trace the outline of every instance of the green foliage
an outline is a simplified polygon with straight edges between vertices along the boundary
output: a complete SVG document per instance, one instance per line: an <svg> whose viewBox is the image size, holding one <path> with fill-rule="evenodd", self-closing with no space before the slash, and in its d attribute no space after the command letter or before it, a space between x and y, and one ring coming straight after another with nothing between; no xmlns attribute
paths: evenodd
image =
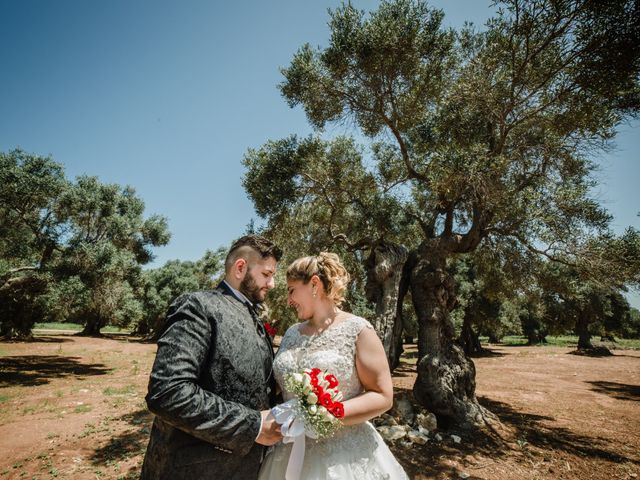
<svg viewBox="0 0 640 480"><path fill-rule="evenodd" d="M80 247L84 244L98 244L106 241L114 245L117 249L131 252L137 264L146 264L153 258L149 247L164 245L170 240L166 219L154 215L147 219L143 219L144 201L135 195L135 190L130 186L123 187L113 184L101 184L96 177L81 176L59 199L60 215L70 223L72 229L70 233L68 242L71 247Z"/></svg>
<svg viewBox="0 0 640 480"><path fill-rule="evenodd" d="M540 308L544 309L544 319L550 334L559 334L574 331L587 339L590 335L604 336L615 335L613 336L626 335L625 326L631 325L632 312L629 304L622 294L624 288L612 281L621 272L612 272L606 285L602 278L585 277L582 269L560 264L547 263L543 272L538 280L541 290L539 301Z"/></svg>
<svg viewBox="0 0 640 480"><path fill-rule="evenodd" d="M62 166L50 159L26 154L18 150L0 156L1 169L0 188L0 300L0 322L3 335L27 335L35 321L75 320L85 322L85 334L99 334L100 328L108 324L124 327L142 318L142 305L136 297L140 279L140 266L152 259L151 247L166 244L170 237L165 219L159 216L143 217L144 204L132 188L100 183L97 178L84 176L71 183L64 177Z"/></svg>
<svg viewBox="0 0 640 480"><path fill-rule="evenodd" d="M574 335L559 335L557 336L547 336L545 344L539 344L539 346L545 346L562 347L575 348L578 343L578 337ZM523 346L527 345L528 341L526 337L513 335L515 336L506 336L501 339L501 344L509 346ZM640 340L636 340L616 339L616 348L627 349L640 350ZM486 337L480 337L483 342L490 340Z"/></svg>
<svg viewBox="0 0 640 480"><path fill-rule="evenodd" d="M610 216L593 196L598 154L610 148L618 125L638 112L640 62L637 2L626 0L607 2L505 0L481 33L468 26L455 33L442 27L442 13L419 0L386 0L368 15L347 4L330 13L330 38L325 48L301 47L283 71L282 94L290 106L301 106L319 135L328 123L346 123L372 139L369 152L346 137L326 141L316 136L301 140L294 136L267 144L245 155L245 187L259 214L266 220L265 232L282 243L294 256L329 248L352 252L352 269L362 260L361 253L380 239L403 244L414 250L420 244L437 247L438 254L448 258L474 251L474 267L457 274L459 303L452 320L460 324L466 311L473 313L477 328L496 336L523 331L533 339L575 328L575 318L557 289L566 280L574 298L590 296L579 291L586 283L611 295L626 285L637 285L640 272L638 231L631 229L618 238L609 231ZM548 260L572 269L573 280L546 272ZM611 318L606 301L591 317L592 327Z"/></svg>
<svg viewBox="0 0 640 480"><path fill-rule="evenodd" d="M327 123L351 115L366 135L375 136L393 122L400 132L418 125L417 121L425 116L433 104L430 100L439 97L452 71L454 59L451 54L454 42L454 33L440 30L443 13L429 8L424 2L402 1L382 1L380 7L367 18L364 13L347 4L330 13L331 38L328 47L322 51L314 51L307 43L294 56L290 66L282 70L285 80L279 87L291 106L299 104L303 106L311 124L321 128Z"/></svg>
<svg viewBox="0 0 640 480"><path fill-rule="evenodd" d="M56 200L67 187L62 167L48 158L33 156L18 149L7 154L0 152L0 336L29 336L32 325L45 313L40 298L51 278L48 266L56 252L56 247L64 231L64 227L55 215Z"/></svg>
<svg viewBox="0 0 640 480"><path fill-rule="evenodd" d="M494 251L483 248L471 254L462 255L451 260L449 268L456 284L457 305L451 313L451 319L456 328L456 332L460 334L465 317L469 321L476 334L489 336L493 341L497 341L504 335L520 333L519 300L516 287L524 287L517 281L524 282L524 278L517 276L508 276L506 272L502 267L499 255Z"/></svg>
<svg viewBox="0 0 640 480"><path fill-rule="evenodd" d="M38 322L33 326L34 330L64 330L81 331L82 327L79 325L73 323L63 322Z"/></svg>
<svg viewBox="0 0 640 480"><path fill-rule="evenodd" d="M595 234L606 235L610 217L591 196L595 155L607 147L623 117L634 112L640 66L639 55L629 49L612 54L638 40L638 28L626 14L634 2L618 0L607 8L598 8L578 2L537 2L507 1L483 33L466 28L457 33L441 28L442 14L420 1L386 0L368 16L347 4L330 13L331 36L325 49L302 46L283 73L282 93L291 106L302 105L310 122L320 129L330 122L348 122L375 140L367 162L354 142L342 138L331 141L290 138L271 142L247 153L245 185L260 215L268 219L268 230L284 229L299 241L330 245L340 241L356 249L381 238L413 246L428 238L448 238L446 256L474 250L484 238L513 256L532 254L550 257L587 255L586 242ZM623 90L627 99L622 106L618 96ZM610 81L605 68L616 69ZM616 42L601 41L617 35ZM265 183L267 172L274 172Z"/></svg>
<svg viewBox="0 0 640 480"><path fill-rule="evenodd" d="M530 297L525 299L519 311L519 317L523 334L527 337L527 344L532 345L546 342L546 338L549 334L550 326L545 315L544 304L540 301Z"/></svg>
<svg viewBox="0 0 640 480"><path fill-rule="evenodd" d="M635 308L631 308L628 316L624 317L619 331L621 336L626 339L640 339L640 311Z"/></svg>
<svg viewBox="0 0 640 480"><path fill-rule="evenodd" d="M109 323L121 327L135 325L143 318L143 308L141 303L136 297L136 289L139 285L141 273L140 266L153 258L149 247L166 244L170 237L165 219L157 216L143 219L144 202L136 196L134 189L111 184L102 184L94 177L81 177L60 197L60 211L70 226L65 251L57 270L60 276L78 276L85 288L88 299L72 317L79 318L86 322L85 334L99 334L100 329Z"/></svg>
<svg viewBox="0 0 640 480"><path fill-rule="evenodd" d="M415 341L418 334L418 323L417 318L410 299L410 295L408 295L403 303L402 309L403 329L403 334L405 337L409 337Z"/></svg>
<svg viewBox="0 0 640 480"><path fill-rule="evenodd" d="M320 146L311 139L300 142L295 135L285 139L268 143L258 150L249 149L244 161L245 165L251 165L251 175L245 175L243 182L244 187L254 200L257 213L262 216L273 210L281 214L287 210L295 199L299 184L298 177L302 172L306 158L316 153Z"/></svg>
<svg viewBox="0 0 640 480"><path fill-rule="evenodd" d="M80 313L84 305L88 304L90 292L86 287L81 278L77 275L64 276L60 275L55 282L49 282L46 290L42 295L41 300L44 305L42 318L37 321L52 322L76 321L81 323Z"/></svg>
<svg viewBox="0 0 640 480"><path fill-rule="evenodd" d="M57 219L55 214L56 200L68 187L62 167L49 158L30 155L20 150L15 150L6 154L0 153L0 276L10 275L9 269L36 265L47 262L53 253L53 249L59 238L63 233L63 226Z"/></svg>
<svg viewBox="0 0 640 480"><path fill-rule="evenodd" d="M166 263L162 267L144 271L141 282L141 300L144 312L140 322L137 326L137 333L147 335L157 335L161 331L167 310L171 302L178 296L186 292L211 289L224 274L224 260L227 254L223 248L216 251L207 251L203 257L196 262L173 260Z"/></svg>
<svg viewBox="0 0 640 480"><path fill-rule="evenodd" d="M398 200L384 191L378 184L375 175L368 170L361 152L351 138L339 137L328 142L312 137L300 141L295 136L284 141L269 142L258 150L248 150L243 162L248 169L244 179L244 185L259 214L269 218L282 229L294 232L298 239L313 245L332 245L340 234L346 241L350 237L361 239L369 237L376 238L387 232L391 235L402 236L407 224L402 217L394 216L398 209ZM334 231L332 225L339 225L340 231Z"/></svg>

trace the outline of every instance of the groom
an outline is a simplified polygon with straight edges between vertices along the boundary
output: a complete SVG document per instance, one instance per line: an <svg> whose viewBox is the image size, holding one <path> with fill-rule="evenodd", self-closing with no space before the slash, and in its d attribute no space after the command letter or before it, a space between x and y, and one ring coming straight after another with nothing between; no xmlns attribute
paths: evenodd
<svg viewBox="0 0 640 480"><path fill-rule="evenodd" d="M165 329L158 342L158 350L151 374L146 399L149 409L156 415L143 465L141 478L145 480L250 479L257 477L265 446L274 444L282 438L278 427L269 411L275 397L275 383L272 372L273 352L270 339L255 312L255 305L263 301L268 291L274 287L274 273L282 252L277 246L260 236L249 235L239 239L231 246L225 262L225 279L215 290L186 294L177 298L169 310Z"/></svg>

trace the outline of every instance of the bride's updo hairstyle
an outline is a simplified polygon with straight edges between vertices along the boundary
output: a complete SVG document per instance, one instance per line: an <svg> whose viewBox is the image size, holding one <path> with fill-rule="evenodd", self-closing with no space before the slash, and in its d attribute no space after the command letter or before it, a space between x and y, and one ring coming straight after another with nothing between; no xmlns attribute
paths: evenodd
<svg viewBox="0 0 640 480"><path fill-rule="evenodd" d="M344 292L350 280L350 276L340 261L339 257L335 253L322 252L317 256L309 256L300 258L294 261L288 268L286 274L287 280L299 280L306 284L310 281L313 275L317 275L320 279L323 285L326 296L339 306L344 300Z"/></svg>

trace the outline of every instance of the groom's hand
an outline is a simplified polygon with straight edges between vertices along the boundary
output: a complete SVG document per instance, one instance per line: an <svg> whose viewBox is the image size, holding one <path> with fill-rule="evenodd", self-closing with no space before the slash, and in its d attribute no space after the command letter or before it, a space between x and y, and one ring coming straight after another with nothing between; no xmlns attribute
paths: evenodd
<svg viewBox="0 0 640 480"><path fill-rule="evenodd" d="M261 430L256 440L256 442L262 445L269 446L278 442L283 438L280 429L280 425L276 421L270 410L266 410L261 412L262 420Z"/></svg>

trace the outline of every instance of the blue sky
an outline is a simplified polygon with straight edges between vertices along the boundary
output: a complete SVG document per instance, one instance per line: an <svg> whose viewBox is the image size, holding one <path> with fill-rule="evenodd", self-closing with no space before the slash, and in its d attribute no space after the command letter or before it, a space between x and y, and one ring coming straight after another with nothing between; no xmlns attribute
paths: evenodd
<svg viewBox="0 0 640 480"><path fill-rule="evenodd" d="M167 215L173 237L170 245L156 250L155 267L175 258L194 260L239 236L255 215L241 185L243 170L241 160L247 149L293 133L305 135L311 132L301 109L290 109L276 88L281 79L279 68L288 65L293 54L304 42L323 46L328 38L327 9L338 6L340 1L292 0L218 2L199 0L181 2L164 0L55 0L0 0L0 59L3 73L0 77L0 152L19 147L34 154L47 155L64 164L68 177L86 174L99 176L101 181L132 185L146 203L148 213ZM635 158L640 146L640 123L622 127L615 150L602 158L601 183L595 194L615 216L613 228L620 233L628 225L640 228L637 186L640 170ZM491 13L489 0L442 0L430 2L445 11L445 23L458 28L467 19L481 26ZM365 10L375 10L378 1L353 0L352 5ZM634 296L633 304L640 305L640 297Z"/></svg>

